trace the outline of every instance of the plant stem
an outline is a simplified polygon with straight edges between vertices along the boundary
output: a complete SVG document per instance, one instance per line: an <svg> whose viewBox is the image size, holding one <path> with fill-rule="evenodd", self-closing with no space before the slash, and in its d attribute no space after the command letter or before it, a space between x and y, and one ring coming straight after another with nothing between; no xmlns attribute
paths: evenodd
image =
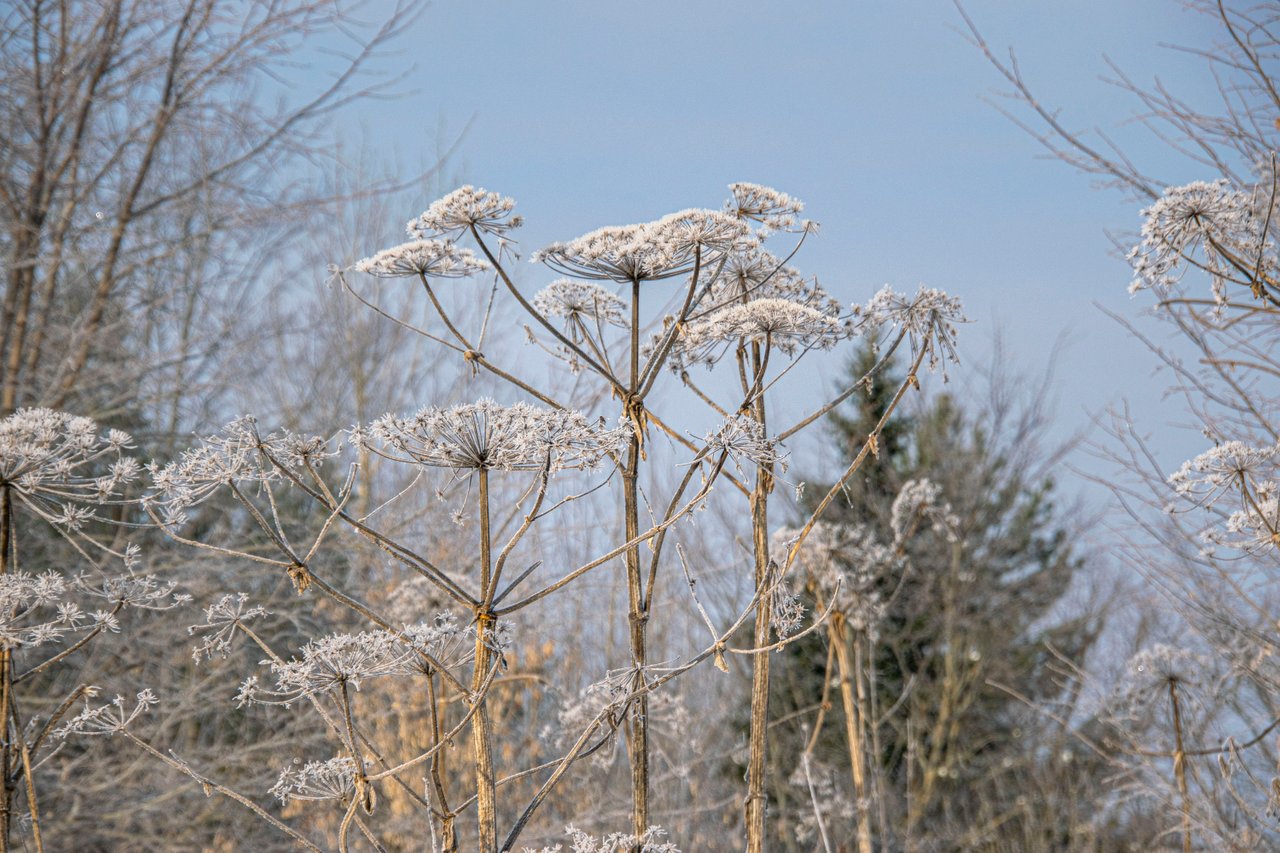
<svg viewBox="0 0 1280 853"><path fill-rule="evenodd" d="M631 690L639 692L627 718L627 737L631 768L633 833L638 836L647 831L649 823L648 792L648 694L642 690L647 653L647 614L645 610L639 546L638 542L625 552L629 610L629 623L632 664L636 676ZM632 419L632 432L629 439L622 479L624 498L624 519L626 540L633 541L639 534L639 511L638 474L642 438L642 400L636 398L640 376L639 353L640 321L639 305L640 282L632 281L630 369L628 392L624 402Z"/></svg>
<svg viewBox="0 0 1280 853"><path fill-rule="evenodd" d="M848 625L840 613L833 617L830 639L834 646L840 677L840 692L845 718L846 737L857 808L857 836L859 853L871 853L870 815L867 806L867 798L865 746L862 735L864 717L854 693L854 681L860 679L856 664L850 660Z"/></svg>
<svg viewBox="0 0 1280 853"><path fill-rule="evenodd" d="M1192 826L1189 795L1185 769L1185 757L1180 706L1177 691L1177 678L1169 678L1168 689L1175 734L1175 748L1173 768L1181 802L1181 816L1183 833L1183 853L1192 853Z"/></svg>
<svg viewBox="0 0 1280 853"><path fill-rule="evenodd" d="M473 753L477 791L477 812L479 832L479 848L487 853L497 850L497 837L495 801L496 797L491 740L490 723L486 706L487 698L483 693L485 676L490 666L492 652L488 640L488 636L492 615L488 610L478 610L476 614L476 633L473 674L470 701L479 705L472 719ZM481 601L490 599L491 556L488 471L482 468L478 473L479 487L480 523Z"/></svg>

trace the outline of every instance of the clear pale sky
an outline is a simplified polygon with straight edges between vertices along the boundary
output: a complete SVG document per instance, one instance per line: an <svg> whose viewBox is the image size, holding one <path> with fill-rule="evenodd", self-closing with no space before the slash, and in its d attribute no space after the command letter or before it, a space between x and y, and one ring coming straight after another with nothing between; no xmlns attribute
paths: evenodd
<svg viewBox="0 0 1280 853"><path fill-rule="evenodd" d="M528 223L518 236L524 253L603 225L646 220L688 206L719 206L731 181L766 183L800 197L824 230L794 261L845 302L864 301L885 282L913 291L920 281L962 297L973 324L962 329L963 352L970 366L984 363L997 327L1005 334L1009 355L1030 371L1041 371L1056 339L1067 336L1057 376L1061 434L1087 425L1089 414L1125 397L1167 452L1170 471L1202 442L1162 429L1180 416L1158 402L1167 378L1151 375L1156 360L1093 304L1136 318L1150 300L1127 296L1128 267L1113 255L1104 229L1137 228L1138 207L1043 154L1039 145L984 101L1003 81L961 34L960 14L945 0L790 2L703 0L629 2L437 0L418 21L398 61L415 65L406 82L413 96L360 108L373 142L403 160L423 159L469 123L452 168L462 179L515 197ZM1170 88L1195 100L1214 92L1202 61L1158 46L1159 42L1205 46L1209 23L1174 0L1074 0L1067 2L973 0L965 6L995 49L1015 48L1025 75L1045 103L1060 106L1064 123L1074 128L1102 127L1122 141L1145 170L1172 184L1208 177L1175 159L1132 125L1135 102L1101 80L1107 55L1141 83L1159 75Z"/></svg>

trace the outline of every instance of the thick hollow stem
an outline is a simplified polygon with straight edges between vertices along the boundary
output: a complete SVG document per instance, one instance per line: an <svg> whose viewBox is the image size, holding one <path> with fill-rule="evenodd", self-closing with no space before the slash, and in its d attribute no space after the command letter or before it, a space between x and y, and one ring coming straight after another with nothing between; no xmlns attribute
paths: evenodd
<svg viewBox="0 0 1280 853"><path fill-rule="evenodd" d="M770 654L757 654L752 656L753 669L749 742L748 787L745 808L748 853L763 853L767 846L765 839L767 743L769 707ZM766 586L773 582L769 558L768 501L772 486L772 472L769 466L760 466L750 500L754 565L754 577L757 600L753 639L754 648L762 648L768 645L771 616L772 593L766 591ZM766 425L764 400L759 398L750 403L750 412L763 431ZM752 371L758 376L762 374L764 366L759 345L752 344Z"/></svg>
<svg viewBox="0 0 1280 853"><path fill-rule="evenodd" d="M1172 678L1168 682L1168 687L1175 738L1175 748L1173 767L1180 798L1183 842L1184 853L1192 853L1192 825L1189 794L1185 766L1186 754L1184 748L1180 705L1177 690L1177 680Z"/></svg>
<svg viewBox="0 0 1280 853"><path fill-rule="evenodd" d="M831 632L840 676L840 692L845 718L846 735L852 779L857 803L857 837L859 853L872 853L870 825L870 811L867 805L866 760L863 733L864 717L861 706L854 694L854 685L857 681L861 693L860 675L850 653L847 623L838 615L835 619L836 628Z"/></svg>
<svg viewBox="0 0 1280 853"><path fill-rule="evenodd" d="M490 725L484 692L484 681L491 664L491 652L488 635L492 616L488 610L477 612L473 678L471 685L471 701L479 705L472 718L473 754L477 792L477 813L479 832L479 849L487 853L497 850L496 797ZM481 601L490 599L491 561L488 472L482 468L478 473L480 525Z"/></svg>
<svg viewBox="0 0 1280 853"><path fill-rule="evenodd" d="M10 728L10 709L12 705L12 668L11 650L6 647L0 650L0 711L3 715L3 722L0 726L0 770L3 774L3 801L0 805L0 853L9 853L15 774L13 770L12 732ZM12 522L12 500L10 487L5 485L0 488L0 576L7 575L11 570L10 562L14 549Z"/></svg>
<svg viewBox="0 0 1280 853"><path fill-rule="evenodd" d="M627 579L630 641L635 681L631 688L640 692L632 706L627 721L627 737L631 768L633 833L638 836L647 831L649 823L648 720L648 694L642 690L647 654L647 617L639 545L637 541L624 555ZM642 402L635 399L640 381L639 347L640 343L640 282L632 281L630 371L626 405L636 413L628 446L623 475L625 537L629 543L635 541L640 533L638 479L643 423L640 415Z"/></svg>

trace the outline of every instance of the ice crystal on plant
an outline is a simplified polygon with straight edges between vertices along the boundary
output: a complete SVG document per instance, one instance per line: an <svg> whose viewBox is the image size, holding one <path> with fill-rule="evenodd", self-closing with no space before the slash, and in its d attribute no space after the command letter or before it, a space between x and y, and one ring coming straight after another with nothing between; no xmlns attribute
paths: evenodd
<svg viewBox="0 0 1280 853"><path fill-rule="evenodd" d="M749 247L754 239L743 223L721 212L691 209L673 214L649 223L601 228L570 241L554 243L535 253L532 259L571 277L624 282L665 279L691 272L698 257L706 265L720 255Z"/></svg>
<svg viewBox="0 0 1280 853"><path fill-rule="evenodd" d="M836 319L812 308L783 299L757 299L738 305L733 305L715 312L707 318L690 323L678 341L674 356L675 362L714 364L727 343L750 342L765 344L789 356L810 348L829 349L845 336L844 328Z"/></svg>
<svg viewBox="0 0 1280 853"><path fill-rule="evenodd" d="M786 471L785 457L779 455L776 442L766 436L760 424L746 415L738 415L723 422L703 438L709 455L724 453L741 471L744 463L750 466L774 466L780 471Z"/></svg>
<svg viewBox="0 0 1280 853"><path fill-rule="evenodd" d="M404 675L413 671L410 664L415 652L388 631L374 630L351 634L332 634L309 642L300 650L300 657L285 661L267 661L276 680L276 688L270 691L259 689L253 699L258 702L276 704L290 704L300 698L348 685L358 689L364 680L378 677Z"/></svg>
<svg viewBox="0 0 1280 853"><path fill-rule="evenodd" d="M514 200L494 192L468 185L464 185L432 203L424 213L407 223L406 230L410 237L424 239L437 235L457 236L473 227L478 231L500 236L523 224L523 217L511 214L515 204Z"/></svg>
<svg viewBox="0 0 1280 853"><path fill-rule="evenodd" d="M941 487L927 479L912 479L903 484L892 505L890 525L895 545L901 545L909 538L919 521L924 520L929 522L934 532L941 534L951 541L955 540L958 522L948 503L941 501Z"/></svg>
<svg viewBox="0 0 1280 853"><path fill-rule="evenodd" d="M796 551L791 572L816 595L818 607L832 606L856 630L864 630L874 636L887 611L876 582L901 562L895 550L882 543L869 526L816 522ZM783 527L773 534L773 547L779 556L790 555L802 531Z"/></svg>
<svg viewBox="0 0 1280 853"><path fill-rule="evenodd" d="M293 800L344 800L354 794L357 769L355 760L345 755L322 761L310 761L300 766L287 766L280 772L276 784L268 791L283 803Z"/></svg>
<svg viewBox="0 0 1280 853"><path fill-rule="evenodd" d="M740 218L755 221L761 224L761 231L764 236L775 230L793 230L799 223L798 215L805 209L803 202L773 188L751 183L738 182L729 185L732 196L725 206L726 211Z"/></svg>
<svg viewBox="0 0 1280 853"><path fill-rule="evenodd" d="M570 279L558 279L535 295L532 303L535 309L545 316L562 318L567 321L571 338L579 341L581 332L578 324L597 323L627 327L627 322L624 314L625 304L622 299L603 287L592 283L574 281Z"/></svg>
<svg viewBox="0 0 1280 853"><path fill-rule="evenodd" d="M1273 462L1277 453L1277 447L1253 447L1239 441L1228 441L1216 446L1186 462L1168 479L1179 495L1208 503L1226 491L1238 491L1250 481L1260 478L1271 479L1275 470Z"/></svg>
<svg viewBox="0 0 1280 853"><path fill-rule="evenodd" d="M159 700L149 688L136 694L134 706L130 709L126 709L126 701L123 696L116 696L112 702L106 705L95 707L87 705L82 712L58 728L54 734L63 739L76 735L95 736L116 734L126 730L134 720L157 704Z"/></svg>
<svg viewBox="0 0 1280 853"><path fill-rule="evenodd" d="M91 579L86 575L77 577L77 586L90 596L100 598L110 603L124 606L156 611L168 610L187 603L192 599L189 595L173 592L176 586L175 581L162 581L151 575L128 574Z"/></svg>
<svg viewBox="0 0 1280 853"><path fill-rule="evenodd" d="M1215 676L1212 659L1189 649L1158 643L1142 649L1131 658L1126 665L1122 681L1108 700L1103 715L1117 721L1144 721L1149 719L1153 707L1164 707L1169 701L1168 691L1171 685L1197 686L1206 687ZM1186 703L1191 697L1185 690L1180 697Z"/></svg>
<svg viewBox="0 0 1280 853"><path fill-rule="evenodd" d="M0 646L7 648L31 647L59 641L66 632L83 627L87 619L77 604L62 600L68 591L65 579L50 570L39 575L17 572L0 576Z"/></svg>
<svg viewBox="0 0 1280 853"><path fill-rule="evenodd" d="M353 267L356 271L383 278L423 276L430 278L462 278L491 269L487 262L476 257L471 250L458 247L448 241L428 240L419 240L390 248L357 262Z"/></svg>
<svg viewBox="0 0 1280 853"><path fill-rule="evenodd" d="M770 613L772 626L779 636L785 638L796 632L802 624L806 609L798 596L780 588L774 590L770 596Z"/></svg>
<svg viewBox="0 0 1280 853"><path fill-rule="evenodd" d="M1220 304L1227 300L1226 284L1231 281L1252 286L1256 271L1270 273L1276 266L1275 250L1264 234L1265 215L1258 211L1255 198L1251 193L1232 188L1225 179L1210 183L1201 181L1166 189L1163 196L1143 211L1142 241L1127 256L1136 274L1129 292L1147 288L1166 290L1175 285L1188 267L1201 268L1210 273L1213 298Z"/></svg>
<svg viewBox="0 0 1280 853"><path fill-rule="evenodd" d="M205 620L203 624L188 626L189 635L203 635L199 644L193 647L193 657L196 663L213 658L215 654L225 658L230 652L231 643L237 630L246 622L267 616L269 612L262 606L247 607L248 595L243 593L225 595L205 609Z"/></svg>
<svg viewBox="0 0 1280 853"><path fill-rule="evenodd" d="M489 399L445 409L428 406L409 418L387 415L354 432L354 442L382 455L403 454L402 461L457 470L538 470L546 467L552 472L568 468L592 468L620 446L626 435L625 428L609 429L579 412L548 409L521 403L505 407Z"/></svg>
<svg viewBox="0 0 1280 853"><path fill-rule="evenodd" d="M0 420L0 486L7 486L24 505L49 522L75 531L97 516L91 506L122 501L124 489L138 478L141 469L137 461L121 453L132 446L132 437L120 430L111 430L102 436L96 423L90 419L39 408L20 410Z"/></svg>
<svg viewBox="0 0 1280 853"><path fill-rule="evenodd" d="M624 833L614 833L598 838L570 825L565 827L566 834L570 836L572 846L571 853L680 853L675 844L662 840L668 836L666 831L659 826L649 826L641 836ZM537 850L528 847L524 848L525 853L556 853L563 850L562 845L557 844L553 847L543 847Z"/></svg>
<svg viewBox="0 0 1280 853"><path fill-rule="evenodd" d="M746 251L737 252L730 256L712 285L709 294L701 303L700 310L713 310L753 299L783 299L803 305L833 317L839 317L842 306L815 282L805 278L800 272L763 248L756 247Z"/></svg>
<svg viewBox="0 0 1280 853"><path fill-rule="evenodd" d="M956 349L957 323L966 322L959 299L948 295L942 290L921 286L915 296L910 298L893 290L889 285L885 285L865 306L855 307L855 315L860 321L858 329L870 331L885 328L900 328L908 334L914 358L924 348L930 369L937 369L944 359L959 363Z"/></svg>
<svg viewBox="0 0 1280 853"><path fill-rule="evenodd" d="M149 467L154 490L145 498L147 505L159 509L162 521L169 526L185 522L187 509L207 499L223 486L270 482L281 479L280 466L317 466L335 453L324 439L279 431L264 437L259 434L255 418L244 416L227 424L218 435L204 437L198 446L182 452L178 459L163 466L153 462Z"/></svg>

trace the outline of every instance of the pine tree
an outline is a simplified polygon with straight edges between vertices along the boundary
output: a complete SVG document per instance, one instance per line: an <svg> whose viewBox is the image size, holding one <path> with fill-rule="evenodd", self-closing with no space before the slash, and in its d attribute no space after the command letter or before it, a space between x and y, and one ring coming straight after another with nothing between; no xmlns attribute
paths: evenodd
<svg viewBox="0 0 1280 853"><path fill-rule="evenodd" d="M1026 798L1048 775L1065 780L1068 768L1048 766L1068 754L1047 739L1060 738L1027 703L1055 698L1067 688L1052 668L1058 654L1070 659L1082 654L1098 631L1097 618L1070 614L1063 600L1084 563L1073 551L1071 529L1054 504L1052 481L1036 478L1036 420L1014 410L967 412L955 396L937 393L907 418L895 418L881 436L876 459L825 514L824 522L866 526L888 541L893 500L908 481L927 479L942 489L939 504L950 506L950 537L924 530L904 542L898 569L879 576L874 591L887 605L875 631L859 639L862 717L870 736L866 806L880 846L934 849L1009 849L1008 845L1053 846L1067 841L1073 823L1064 812ZM850 762L837 686L822 690L829 659L826 641L818 635L783 652L775 696L776 756L793 767L777 767L775 791L782 833L790 833L814 811L807 785L786 785L812 732L815 703L827 697L827 720L812 752L835 770L834 783L847 789ZM847 459L857 452L881 416L899 379L885 374L834 418L835 435ZM849 367L854 376L863 375L874 361L874 353L862 352ZM833 813L831 830L837 838L853 824Z"/></svg>

